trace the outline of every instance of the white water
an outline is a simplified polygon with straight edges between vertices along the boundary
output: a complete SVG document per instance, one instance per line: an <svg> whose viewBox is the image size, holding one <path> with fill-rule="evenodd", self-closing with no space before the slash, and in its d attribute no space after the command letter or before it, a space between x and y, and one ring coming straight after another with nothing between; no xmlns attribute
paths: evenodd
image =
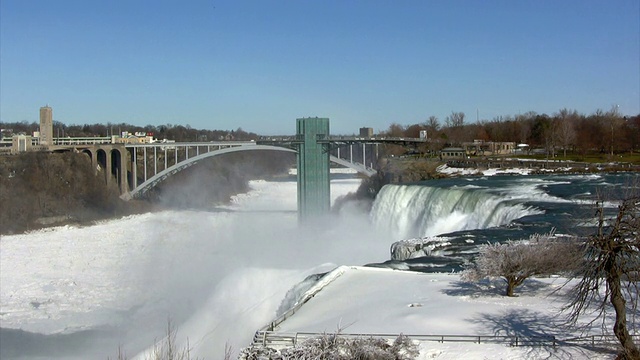
<svg viewBox="0 0 640 360"><path fill-rule="evenodd" d="M227 212L171 211L129 217L82 228L62 227L21 235L3 237L0 242L0 318L2 327L48 334L71 333L79 330L105 327L119 331L112 341L98 347L89 342L86 349L74 352L75 357L49 354L43 358L74 359L115 357L119 345L131 356L164 336L167 319L171 318L178 331L178 341L184 344L188 340L193 349L192 355L209 359L221 358L227 344L237 351L248 344L255 331L273 319L287 291L310 274L327 271L337 265L356 265L389 260L389 245L415 230L426 236L457 230L500 225L535 211L507 203L496 196L463 189L449 190L410 186L387 186L379 195L371 215L359 214L348 208L329 221L301 228L296 215L296 182L251 182L252 191L234 198ZM332 180L332 199L358 188L359 180Z"/></svg>
<svg viewBox="0 0 640 360"><path fill-rule="evenodd" d="M370 215L372 222L378 228L396 235L398 239L433 236L461 230L480 229L495 227L507 224L514 220L529 215L541 212L533 208L509 202L505 197L487 193L477 189L451 188L442 188L414 185L387 185L382 188L375 201Z"/></svg>
<svg viewBox="0 0 640 360"><path fill-rule="evenodd" d="M312 273L325 272L338 265L364 264L389 259L388 248L393 239L384 238L370 227L366 215L346 212L309 227L300 226L296 218L296 181L274 182L254 181L250 193L235 197L228 212L172 211L134 216L86 227L65 226L21 235L3 236L0 242L0 319L2 327L46 334L71 334L82 329L105 328L117 332L110 343L96 345L91 339L80 349L65 354L31 352L27 358L85 359L114 357L120 345L130 357L164 336L168 317L178 329L178 342L189 342L193 349L192 355L209 359L222 358L226 344L237 350L248 345L255 331L273 319L287 291ZM360 181L356 179L331 181L332 199L356 189Z"/></svg>

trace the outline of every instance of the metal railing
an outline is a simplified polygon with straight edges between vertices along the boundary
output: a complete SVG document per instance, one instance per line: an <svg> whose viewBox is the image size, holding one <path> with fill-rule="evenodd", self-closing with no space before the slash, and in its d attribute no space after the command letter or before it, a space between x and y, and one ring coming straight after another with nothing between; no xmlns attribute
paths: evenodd
<svg viewBox="0 0 640 360"><path fill-rule="evenodd" d="M526 336L522 335L476 335L434 334L430 335L408 334L380 334L370 333L366 334L344 333L291 332L281 332L276 330L279 325L292 316L307 302L326 286L341 276L347 269L356 267L348 266L341 266L328 273L317 283L305 292L304 296L291 308L255 333L251 347L267 347L279 350L297 345L304 340L327 336L334 336L347 339L360 338L381 338L389 341L393 341L402 335L414 341L421 342L458 343L474 343L481 344L494 343L517 347L525 346L530 347L583 346L614 345L619 342L614 335L589 335L570 338L560 339L553 335ZM640 334L632 334L631 337L636 341L640 338Z"/></svg>
<svg viewBox="0 0 640 360"><path fill-rule="evenodd" d="M515 347L524 346L547 346L556 347L559 343L555 336L522 336L514 335L510 336L486 335L420 335L402 334L412 340L417 342L462 343L469 343L484 344L491 343L504 344ZM369 338L384 339L391 342L398 338L401 334L367 334L337 333L333 334L306 332L296 332L292 333L286 332L264 331L257 331L254 336L252 346L257 346L279 349L295 346L306 340L326 336L348 339L363 338Z"/></svg>
<svg viewBox="0 0 640 360"><path fill-rule="evenodd" d="M561 340L561 344L576 345L588 345L592 346L601 345L605 345L618 344L619 342L615 335L587 335L578 337L570 338ZM640 338L640 334L636 335L629 335L636 343Z"/></svg>
<svg viewBox="0 0 640 360"><path fill-rule="evenodd" d="M493 335L428 335L394 334L370 334L336 333L292 332L256 331L251 346L256 347L267 347L277 349L282 349L296 346L308 339L319 338L327 336L346 339L365 338L379 338L391 342L403 335L416 342L461 343L492 344L503 344L514 347L545 347L568 346L585 346L614 345L618 344L618 339L613 335L590 335L563 339L559 339L552 335L544 336L531 336L507 335L503 336ZM640 339L640 335L629 335L635 340Z"/></svg>
<svg viewBox="0 0 640 360"><path fill-rule="evenodd" d="M306 291L300 299L290 308L271 322L260 329L257 333L277 333L274 331L276 327L296 313L305 303L311 299L326 286L333 281L343 275L346 270L350 268L354 268L356 267L343 265L336 268L323 276L321 280L317 282Z"/></svg>

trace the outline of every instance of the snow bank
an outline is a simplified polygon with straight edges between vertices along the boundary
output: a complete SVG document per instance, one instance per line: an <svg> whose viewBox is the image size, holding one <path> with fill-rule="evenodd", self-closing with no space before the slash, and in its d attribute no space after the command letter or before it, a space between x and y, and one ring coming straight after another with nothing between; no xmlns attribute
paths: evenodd
<svg viewBox="0 0 640 360"><path fill-rule="evenodd" d="M523 339L539 336L554 336L559 339L581 335L578 331L568 328L558 312L565 300L561 287L567 280L558 278L529 279L518 291L519 297L506 297L501 295L504 291L502 281L474 284L461 282L457 274L428 274L376 268L356 267L340 267L334 275L309 293L303 305L275 327L275 331L286 333L306 332L313 333L377 334L442 335L451 338L458 336L517 336ZM421 341L421 359L487 359L575 358L606 359L611 358L611 354L595 352L585 347L563 346L512 347L507 344L488 344L469 342L451 342ZM599 334L601 330L597 325L592 333Z"/></svg>
<svg viewBox="0 0 640 360"><path fill-rule="evenodd" d="M467 175L477 175L490 176L511 174L516 175L528 175L532 173L535 169L527 168L495 168L480 170L481 169L466 168L462 168L450 167L445 164L438 167L436 171L442 174L462 176Z"/></svg>

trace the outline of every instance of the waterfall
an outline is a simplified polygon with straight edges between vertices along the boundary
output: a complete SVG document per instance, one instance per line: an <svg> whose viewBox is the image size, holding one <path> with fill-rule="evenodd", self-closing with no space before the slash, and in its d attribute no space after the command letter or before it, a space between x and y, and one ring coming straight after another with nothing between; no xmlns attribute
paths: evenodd
<svg viewBox="0 0 640 360"><path fill-rule="evenodd" d="M516 219L529 215L542 213L539 209L519 203L513 200L483 191L483 189L464 188L442 188L418 185L386 185L380 191L374 203L370 215L373 224L380 229L388 231L399 239L432 236L463 230L482 229L505 225Z"/></svg>

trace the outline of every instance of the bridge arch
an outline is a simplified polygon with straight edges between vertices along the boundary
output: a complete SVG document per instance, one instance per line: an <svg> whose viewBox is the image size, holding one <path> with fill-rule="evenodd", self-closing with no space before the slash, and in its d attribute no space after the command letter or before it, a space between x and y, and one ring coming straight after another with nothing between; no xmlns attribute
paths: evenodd
<svg viewBox="0 0 640 360"><path fill-rule="evenodd" d="M127 165L129 162L128 154L124 144L81 144L79 145L58 145L51 149L54 152L66 152L71 151L84 154L88 156L90 160L96 176L101 173L105 184L109 185L113 183L119 188L121 194L128 190Z"/></svg>
<svg viewBox="0 0 640 360"><path fill-rule="evenodd" d="M149 190L156 186L167 178L195 164L204 159L225 154L242 151L278 151L296 153L298 152L293 149L278 146L264 145L259 145L255 145L239 146L219 149L202 154L196 156L182 161L158 173L122 196L126 200L141 196ZM334 156L330 156L330 161L352 169L367 176L371 176L376 173L375 170L369 169L362 165L357 163L352 163L346 160L341 159Z"/></svg>

